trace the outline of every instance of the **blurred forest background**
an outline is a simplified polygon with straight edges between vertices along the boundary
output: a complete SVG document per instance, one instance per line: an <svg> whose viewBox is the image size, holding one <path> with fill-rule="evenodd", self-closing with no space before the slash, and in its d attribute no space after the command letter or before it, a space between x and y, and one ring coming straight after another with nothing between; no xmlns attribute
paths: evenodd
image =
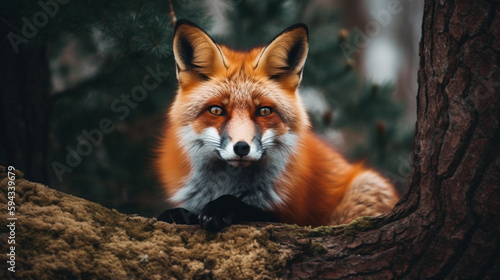
<svg viewBox="0 0 500 280"><path fill-rule="evenodd" d="M26 178L127 213L154 216L168 206L151 170L152 151L162 128L166 111L176 91L175 69L172 54L172 38L176 19L189 19L204 28L218 42L241 50L265 44L285 28L297 22L307 23L310 34L310 49L304 72L301 90L316 131L351 160L365 162L388 177L403 193L410 170L412 140L415 120L416 72L418 68L418 44L423 7L421 1L367 0L323 1L192 0L186 1L152 0L148 1L72 0L12 1L0 0L0 165L11 165L25 172Z"/></svg>

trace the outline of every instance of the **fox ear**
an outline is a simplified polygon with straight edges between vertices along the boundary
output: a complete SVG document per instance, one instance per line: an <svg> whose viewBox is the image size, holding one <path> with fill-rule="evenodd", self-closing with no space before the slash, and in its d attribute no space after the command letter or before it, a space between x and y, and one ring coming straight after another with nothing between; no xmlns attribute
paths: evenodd
<svg viewBox="0 0 500 280"><path fill-rule="evenodd" d="M195 24L186 20L178 20L175 29L173 44L173 50L176 63L176 68L177 78L181 84L184 80L197 79L202 79L207 80L219 70L227 68L224 55L219 47L208 34Z"/></svg>
<svg viewBox="0 0 500 280"><path fill-rule="evenodd" d="M296 88L300 82L302 75L302 70L304 66L308 50L308 27L304 24L300 23L292 26L286 29L278 35L265 47L263 49L257 58L255 68L263 71L272 79L278 79L276 80L286 79L287 84L291 82Z"/></svg>

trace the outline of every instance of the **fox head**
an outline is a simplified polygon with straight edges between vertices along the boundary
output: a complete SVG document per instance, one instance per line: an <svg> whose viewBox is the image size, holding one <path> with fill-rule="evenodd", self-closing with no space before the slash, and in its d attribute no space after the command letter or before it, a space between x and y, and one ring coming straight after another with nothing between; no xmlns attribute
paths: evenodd
<svg viewBox="0 0 500 280"><path fill-rule="evenodd" d="M301 80L308 49L308 30L304 24L296 24L284 30L265 46L255 48L247 52L234 51L225 46L217 44L209 35L196 25L186 20L179 20L176 25L173 46L176 65L176 73L179 85L178 92L169 114L170 124L175 125L180 145L188 151L194 163L207 160L224 161L233 166L244 167L265 162L275 157L283 157L292 153L297 140L297 136L310 126L309 120L297 90Z"/></svg>

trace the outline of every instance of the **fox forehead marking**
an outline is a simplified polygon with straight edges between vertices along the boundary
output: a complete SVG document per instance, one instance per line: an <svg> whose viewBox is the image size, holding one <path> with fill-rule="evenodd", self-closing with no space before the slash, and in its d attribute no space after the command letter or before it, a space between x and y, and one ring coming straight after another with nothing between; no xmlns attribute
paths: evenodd
<svg viewBox="0 0 500 280"><path fill-rule="evenodd" d="M233 143L235 143L239 141L243 141L250 144L256 133L255 125L253 120L249 116L247 111L239 109L235 109L237 110L233 110L231 119L228 121L227 130L228 135Z"/></svg>

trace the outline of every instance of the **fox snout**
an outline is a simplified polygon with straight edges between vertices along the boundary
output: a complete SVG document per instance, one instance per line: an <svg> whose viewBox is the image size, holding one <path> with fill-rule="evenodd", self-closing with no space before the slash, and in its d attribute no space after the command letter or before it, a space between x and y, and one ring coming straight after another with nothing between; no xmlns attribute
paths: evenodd
<svg viewBox="0 0 500 280"><path fill-rule="evenodd" d="M250 150L250 145L247 143L243 141L240 141L236 143L233 148L234 149L234 153L238 155L239 156L243 157L249 154Z"/></svg>
<svg viewBox="0 0 500 280"><path fill-rule="evenodd" d="M233 166L241 167L245 167L260 159L262 155L260 140L260 135L258 135L255 123L250 118L246 117L245 112L239 112L235 110L232 117L228 122L225 130L222 134L221 141L221 149L220 154L223 159Z"/></svg>
<svg viewBox="0 0 500 280"><path fill-rule="evenodd" d="M251 137L250 140L233 137L230 136L230 134L224 133L221 139L221 148L219 151L221 158L231 165L238 167L246 167L260 160L262 156L262 152L261 137L258 135Z"/></svg>

